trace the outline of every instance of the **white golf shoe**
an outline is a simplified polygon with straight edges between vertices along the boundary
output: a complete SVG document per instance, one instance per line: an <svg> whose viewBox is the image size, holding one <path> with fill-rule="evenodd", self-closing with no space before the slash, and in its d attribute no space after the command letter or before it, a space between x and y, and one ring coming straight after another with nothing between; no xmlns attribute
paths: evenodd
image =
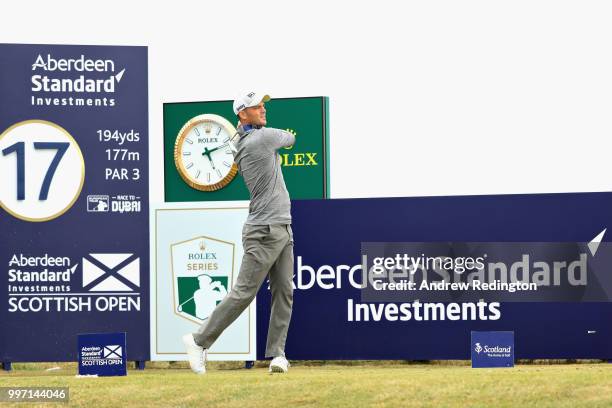
<svg viewBox="0 0 612 408"><path fill-rule="evenodd" d="M206 370L207 350L197 345L195 342L192 334L188 333L183 336L182 339L186 349L191 370L197 374L205 374Z"/></svg>
<svg viewBox="0 0 612 408"><path fill-rule="evenodd" d="M288 370L290 365L286 358L284 356L280 356L278 357L274 357L271 362L270 364L269 371L271 373L286 373Z"/></svg>

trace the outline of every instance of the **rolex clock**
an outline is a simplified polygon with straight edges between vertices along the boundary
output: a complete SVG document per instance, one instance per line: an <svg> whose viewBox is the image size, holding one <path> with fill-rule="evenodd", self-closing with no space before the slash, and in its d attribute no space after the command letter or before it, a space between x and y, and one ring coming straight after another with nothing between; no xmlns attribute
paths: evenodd
<svg viewBox="0 0 612 408"><path fill-rule="evenodd" d="M229 144L230 138L235 135L236 130L232 124L221 116L213 114L203 114L195 117L186 122L177 135L174 151L175 164L179 174L188 185L195 189L203 191L217 191L230 183L238 172L237 166L234 162L232 152Z"/></svg>

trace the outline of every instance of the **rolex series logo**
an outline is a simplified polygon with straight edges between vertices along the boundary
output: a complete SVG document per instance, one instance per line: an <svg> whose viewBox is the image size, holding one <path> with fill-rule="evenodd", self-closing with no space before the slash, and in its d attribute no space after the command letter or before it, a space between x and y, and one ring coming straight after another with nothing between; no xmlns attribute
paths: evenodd
<svg viewBox="0 0 612 408"><path fill-rule="evenodd" d="M174 312L180 316L197 323L204 321L208 318L216 306L227 294L231 288L234 265L234 256L235 244L210 237L201 236L171 245L172 263L172 275L174 291Z"/></svg>

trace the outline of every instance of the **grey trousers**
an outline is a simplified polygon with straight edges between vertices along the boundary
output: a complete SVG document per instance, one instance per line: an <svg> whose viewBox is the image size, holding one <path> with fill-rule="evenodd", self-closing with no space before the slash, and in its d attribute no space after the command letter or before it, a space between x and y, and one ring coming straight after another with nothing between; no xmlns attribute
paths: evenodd
<svg viewBox="0 0 612 408"><path fill-rule="evenodd" d="M246 309L255 297L265 277L269 275L272 300L271 305L271 310L266 349L266 357L285 356L284 349L292 311L293 295L293 234L290 225L253 225L245 224L243 228L243 240L244 254L239 274L236 283L226 297L220 302L207 320L200 327L194 338L196 344L208 349L228 326Z"/></svg>

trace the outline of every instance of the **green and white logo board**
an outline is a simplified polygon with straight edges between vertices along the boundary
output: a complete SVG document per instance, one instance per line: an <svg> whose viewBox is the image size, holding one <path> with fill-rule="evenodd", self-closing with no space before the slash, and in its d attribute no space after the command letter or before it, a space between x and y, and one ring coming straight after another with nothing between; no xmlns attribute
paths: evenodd
<svg viewBox="0 0 612 408"><path fill-rule="evenodd" d="M187 359L181 340L183 334L197 331L200 326L205 323L214 309L231 289L237 278L243 253L241 231L248 214L248 202L242 201L227 202L171 203L151 205L151 360L156 361L182 361ZM254 301L219 338L208 352L209 360L256 360L255 342L256 338L256 304Z"/></svg>

